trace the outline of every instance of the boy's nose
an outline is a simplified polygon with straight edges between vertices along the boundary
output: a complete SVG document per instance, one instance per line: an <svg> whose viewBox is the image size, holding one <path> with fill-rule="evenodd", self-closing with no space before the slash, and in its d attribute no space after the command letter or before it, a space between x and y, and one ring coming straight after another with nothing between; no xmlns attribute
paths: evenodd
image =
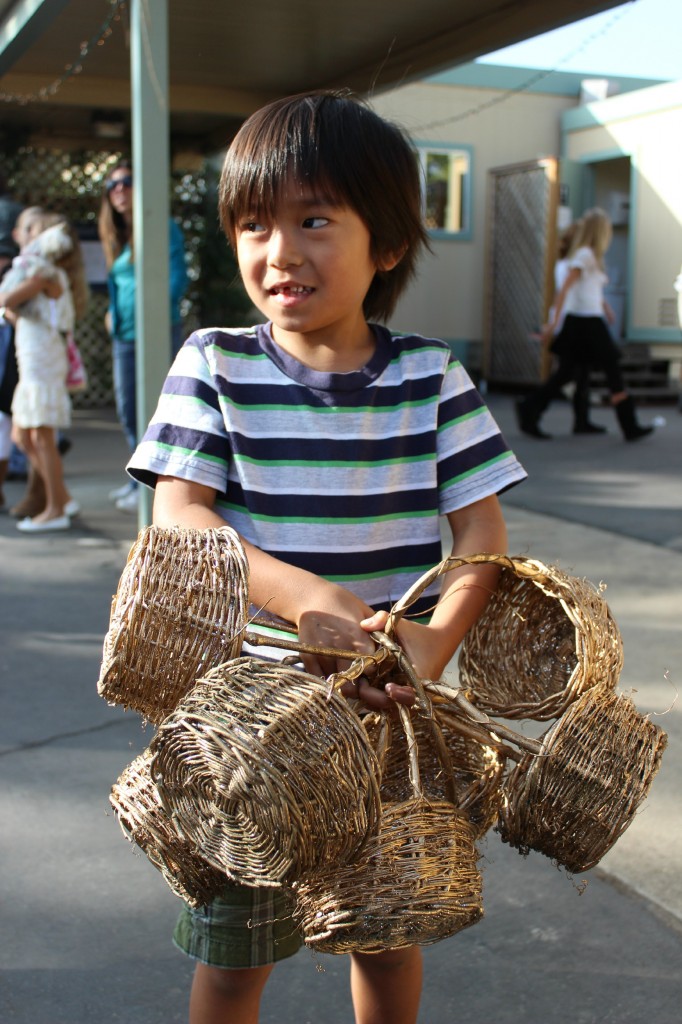
<svg viewBox="0 0 682 1024"><path fill-rule="evenodd" d="M292 265L300 265L301 261L300 254L291 233L278 228L274 228L271 233L268 250L268 262L273 266L279 269Z"/></svg>

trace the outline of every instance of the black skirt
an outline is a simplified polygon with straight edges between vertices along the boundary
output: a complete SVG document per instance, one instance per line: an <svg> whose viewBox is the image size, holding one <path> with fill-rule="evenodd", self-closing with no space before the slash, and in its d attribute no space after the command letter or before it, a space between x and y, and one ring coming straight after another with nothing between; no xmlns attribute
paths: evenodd
<svg viewBox="0 0 682 1024"><path fill-rule="evenodd" d="M567 358L576 363L586 363L595 368L604 370L620 360L620 352L612 338L604 319L599 316L579 316L567 313L561 330L552 343L551 351L561 358Z"/></svg>

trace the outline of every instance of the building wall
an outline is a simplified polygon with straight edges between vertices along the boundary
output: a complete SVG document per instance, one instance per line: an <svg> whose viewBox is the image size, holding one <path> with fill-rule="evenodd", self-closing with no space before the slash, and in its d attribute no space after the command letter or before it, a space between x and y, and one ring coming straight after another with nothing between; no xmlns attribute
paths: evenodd
<svg viewBox="0 0 682 1024"><path fill-rule="evenodd" d="M433 253L423 258L417 278L401 301L392 320L394 328L443 338L464 349L481 342L483 317L483 280L485 259L487 178L489 169L559 153L561 114L576 104L579 85L576 77L574 94L522 93L509 95L508 89L475 87L430 81L411 84L373 98L372 104L379 114L395 121L408 131L416 145L456 144L470 147L472 159L472 230L469 240L433 238Z"/></svg>

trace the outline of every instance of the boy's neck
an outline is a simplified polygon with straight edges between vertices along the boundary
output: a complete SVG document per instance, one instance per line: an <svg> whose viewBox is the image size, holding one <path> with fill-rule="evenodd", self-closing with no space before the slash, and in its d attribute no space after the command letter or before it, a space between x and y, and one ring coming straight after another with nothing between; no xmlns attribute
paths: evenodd
<svg viewBox="0 0 682 1024"><path fill-rule="evenodd" d="M347 373L362 369L371 359L376 349L376 340L373 332L368 324L364 323L364 329L358 332L356 338L348 337L340 339L334 335L316 334L301 334L283 331L273 323L271 328L272 338L278 346L299 362L318 372L331 373Z"/></svg>

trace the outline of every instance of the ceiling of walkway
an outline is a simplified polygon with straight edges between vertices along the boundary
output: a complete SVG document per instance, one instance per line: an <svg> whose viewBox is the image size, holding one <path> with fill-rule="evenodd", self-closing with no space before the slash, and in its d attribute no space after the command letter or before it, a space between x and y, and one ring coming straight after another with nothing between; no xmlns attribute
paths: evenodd
<svg viewBox="0 0 682 1024"><path fill-rule="evenodd" d="M274 97L320 87L348 87L361 94L383 90L616 5L613 0L423 0L177 0L168 0L170 119L173 147L209 151L222 148L244 116ZM118 118L127 134L130 122L130 86L129 13L126 5L108 0L0 0L0 94L3 99L1 131L25 132L28 140L46 145L91 143L94 133L112 131ZM137 0L144 13L149 0Z"/></svg>

